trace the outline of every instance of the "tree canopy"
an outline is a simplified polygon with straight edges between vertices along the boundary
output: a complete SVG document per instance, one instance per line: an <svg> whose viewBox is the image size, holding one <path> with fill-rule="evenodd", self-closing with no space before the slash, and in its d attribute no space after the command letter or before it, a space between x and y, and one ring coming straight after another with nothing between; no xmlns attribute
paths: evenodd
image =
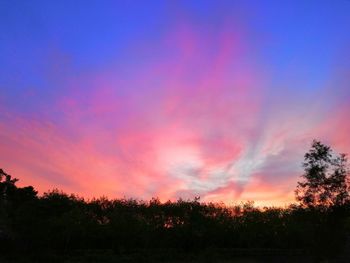
<svg viewBox="0 0 350 263"><path fill-rule="evenodd" d="M335 154L331 148L331 147L321 143L320 141L314 140L309 151L305 154L303 163L304 173L302 176L302 181L298 183L296 191L296 198L303 207L323 207L325 208L344 205L350 201L349 192L349 173L346 154Z"/></svg>

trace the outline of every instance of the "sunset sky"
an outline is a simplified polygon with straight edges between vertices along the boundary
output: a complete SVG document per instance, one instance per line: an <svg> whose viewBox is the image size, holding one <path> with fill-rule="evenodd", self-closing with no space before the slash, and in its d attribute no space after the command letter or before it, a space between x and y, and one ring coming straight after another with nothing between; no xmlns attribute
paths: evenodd
<svg viewBox="0 0 350 263"><path fill-rule="evenodd" d="M221 201L230 204L253 199L257 205L283 205L294 201L294 190L302 172L301 163L314 138L332 146L336 151L350 153L350 0L273 1L162 1L25 1L1 0L0 5L0 168L20 179L19 186L33 185L41 194L50 189L57 188L89 198L105 195L110 198L133 197L147 200L152 197L159 197L162 201L200 197L204 201Z"/></svg>

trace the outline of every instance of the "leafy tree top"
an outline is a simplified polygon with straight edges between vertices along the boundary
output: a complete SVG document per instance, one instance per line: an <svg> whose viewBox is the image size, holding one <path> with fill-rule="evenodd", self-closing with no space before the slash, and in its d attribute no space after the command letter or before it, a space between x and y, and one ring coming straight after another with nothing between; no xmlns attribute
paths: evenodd
<svg viewBox="0 0 350 263"><path fill-rule="evenodd" d="M347 158L345 154L335 154L330 147L316 140L314 140L309 151L305 154L303 163L304 173L302 176L302 181L298 183L296 191L296 198L303 207L322 207L326 208L336 206L340 206L350 202L349 187L349 172L347 162Z"/></svg>

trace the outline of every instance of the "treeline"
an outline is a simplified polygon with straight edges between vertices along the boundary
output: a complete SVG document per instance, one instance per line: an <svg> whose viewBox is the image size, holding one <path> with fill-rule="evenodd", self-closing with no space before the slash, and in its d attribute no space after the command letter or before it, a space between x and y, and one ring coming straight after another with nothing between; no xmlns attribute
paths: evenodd
<svg viewBox="0 0 350 263"><path fill-rule="evenodd" d="M202 203L197 199L193 200L161 203L158 199L153 199L149 202L121 199L110 200L103 198L87 201L74 195L70 195L54 190L39 197L32 187L17 188L14 184L6 184L6 196L2 196L0 231L3 252L18 251L22 253L47 250L67 251L77 249L111 249L116 253L127 253L141 249L176 249L183 252L191 252L211 248L233 248L300 249L307 253L325 257L333 257L340 253L346 241L346 220L349 216L350 206L335 207L326 210L303 208L299 206L291 206L287 208L257 208L251 203L228 207L221 204L207 203ZM4 181L1 186L2 191L5 186Z"/></svg>
<svg viewBox="0 0 350 263"><path fill-rule="evenodd" d="M106 198L87 200L55 190L51 191L39 196L33 187L16 187L17 181L0 169L0 251L2 255L12 253L21 254L51 251L62 253L78 250L110 250L116 255L131 253L142 250L150 251L171 249L183 253L193 253L217 249L254 251L259 250L297 251L313 258L336 258L346 251L345 246L349 249L350 217L349 173L346 155L335 155L329 147L315 140L309 152L305 154L303 166L305 171L296 189L297 204L284 208L271 207L267 208L257 208L250 202L233 206L216 203L201 203L199 198L162 203L157 198L146 202L133 199L118 199L110 200Z"/></svg>

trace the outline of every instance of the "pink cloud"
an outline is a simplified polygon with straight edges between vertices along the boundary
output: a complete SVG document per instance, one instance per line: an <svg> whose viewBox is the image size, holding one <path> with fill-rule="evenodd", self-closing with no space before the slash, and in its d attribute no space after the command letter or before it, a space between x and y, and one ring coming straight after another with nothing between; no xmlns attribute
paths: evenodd
<svg viewBox="0 0 350 263"><path fill-rule="evenodd" d="M215 39L188 26L178 26L157 43L137 43L128 50L130 64L120 65L116 63L99 72L83 72L74 77L61 79L64 91L44 114L22 115L5 108L1 109L0 138L0 162L8 172L20 178L21 185L32 184L42 192L55 187L89 197L104 195L111 197L129 196L148 199L157 195L162 200L193 197L199 195L206 201L238 202L242 200L255 200L259 205L284 204L293 201L293 191L301 171L300 166L303 156L313 138L326 139L345 151L350 145L349 137L350 127L347 118L350 109L345 105L334 110L329 116L322 115L329 111L323 108L325 98L322 94L300 94L291 88L295 83L286 83L286 89L273 87L273 76L268 76L266 69L249 56L249 52L255 51L255 47L247 45L243 30L218 32ZM151 53L156 49L161 50L153 58ZM314 98L318 103L309 103ZM210 54L206 50L216 50ZM141 63L130 63L136 60Z"/></svg>

